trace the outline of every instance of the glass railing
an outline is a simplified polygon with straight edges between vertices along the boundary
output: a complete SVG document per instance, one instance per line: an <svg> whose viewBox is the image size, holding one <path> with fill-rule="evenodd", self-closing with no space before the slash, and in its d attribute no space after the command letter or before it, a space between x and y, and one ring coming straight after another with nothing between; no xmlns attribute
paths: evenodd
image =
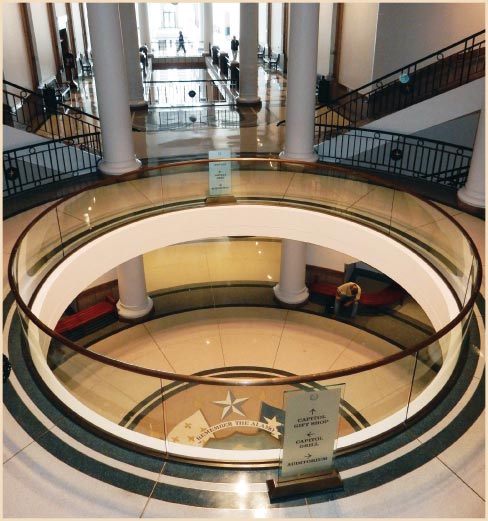
<svg viewBox="0 0 488 521"><path fill-rule="evenodd" d="M282 434L284 393L291 390L324 388L338 384L343 385L337 451L362 446L424 413L446 389L461 357L464 334L481 281L481 260L470 238L444 211L410 194L377 184L375 179L339 168L288 161L229 158L224 160L186 162L150 168L102 182L52 205L24 231L14 248L9 267L9 279L19 307L35 370L62 403L91 425L141 449L202 461L245 463L278 462ZM159 347L154 354L131 344L131 328L126 328L104 341L82 347L53 331L67 304L83 289L71 275L70 283L62 282L67 273L89 272L93 282L103 274L97 264L118 266L118 249L109 249L111 259L100 264L98 245L109 245L114 236L123 231L128 243L140 243L138 255L170 244L163 238L178 229L177 237L171 244L222 237L263 236L301 240L356 256L392 277L411 295L424 314L420 320L437 333L414 344L410 338L402 342L327 317L260 303L242 306L234 295L223 291L199 302L199 312L191 309L168 316L150 331ZM202 324L212 324L220 333L203 338L200 332ZM232 348L237 337L250 340L248 352ZM184 331L191 339L183 346L177 337ZM232 334L224 335L229 323L236 325ZM256 279L251 270L242 280ZM90 246L90 263L84 253ZM285 340L282 331L291 331Z"/></svg>

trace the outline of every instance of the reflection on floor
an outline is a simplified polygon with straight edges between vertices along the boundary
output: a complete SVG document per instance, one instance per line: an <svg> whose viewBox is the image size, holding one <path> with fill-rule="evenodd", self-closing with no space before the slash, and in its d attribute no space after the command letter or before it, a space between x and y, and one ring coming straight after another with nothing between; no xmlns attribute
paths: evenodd
<svg viewBox="0 0 488 521"><path fill-rule="evenodd" d="M270 505L264 481L277 475L275 468L249 471L199 467L181 462L164 461L152 455L138 454L105 440L82 428L48 399L33 379L19 343L21 324L13 309L6 274L8 259L14 242L27 223L46 206L40 206L5 221L3 238L4 335L4 350L10 357L13 368L9 381L4 385L3 436L3 517L82 518L189 518L212 517L235 518L276 517L299 518L486 518L484 450L485 421L484 408L484 304L481 299L475 311L475 328L463 375L441 406L406 432L367 450L338 458L336 462L345 486L342 492L322 492ZM182 131L134 133L137 156L144 159L176 157L222 149L240 150L244 153L279 153L283 148L285 128L274 123L285 118L286 81L280 73L266 71L258 65L259 91L264 106L257 114L259 126L227 129L209 127ZM485 249L484 222L453 208L445 209L468 230L483 256ZM151 292L161 291L161 306L179 301L163 290L178 284L184 286L188 281L164 280L168 273L161 270L148 277ZM96 92L88 78L81 85L78 104L96 115ZM131 328L118 334L139 334L138 329ZM146 256L146 268L158 258ZM262 274L251 279L270 283ZM326 317L311 317L326 323L332 322ZM202 263L193 272L197 281ZM273 272L263 272L277 280L275 267ZM204 280L236 280L230 277ZM178 365L176 354L171 363ZM370 326L376 317L368 317ZM162 389L159 382L154 391Z"/></svg>

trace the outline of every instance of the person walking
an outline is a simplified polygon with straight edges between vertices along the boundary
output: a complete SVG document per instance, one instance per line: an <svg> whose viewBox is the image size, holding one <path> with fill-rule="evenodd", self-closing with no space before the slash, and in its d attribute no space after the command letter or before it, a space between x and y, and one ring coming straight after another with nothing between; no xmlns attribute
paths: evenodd
<svg viewBox="0 0 488 521"><path fill-rule="evenodd" d="M184 53L185 55L186 53L186 51L184 43L184 38L182 32L183 31L179 31L178 44L177 50L176 51L177 53L182 49Z"/></svg>
<svg viewBox="0 0 488 521"><path fill-rule="evenodd" d="M239 40L237 40L235 35L234 35L231 41L231 49L233 57L233 60L236 61L237 59L237 54L239 46Z"/></svg>

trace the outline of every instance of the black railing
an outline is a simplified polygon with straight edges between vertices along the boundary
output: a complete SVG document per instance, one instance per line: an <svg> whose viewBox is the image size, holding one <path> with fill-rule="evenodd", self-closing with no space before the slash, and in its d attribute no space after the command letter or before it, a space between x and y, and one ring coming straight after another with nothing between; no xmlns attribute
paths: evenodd
<svg viewBox="0 0 488 521"><path fill-rule="evenodd" d="M3 191L3 197L7 198L42 186L85 174L96 172L98 163L101 158L100 132L71 137L73 138L67 139L51 140L3 152L3 170L4 174Z"/></svg>
<svg viewBox="0 0 488 521"><path fill-rule="evenodd" d="M215 105L235 105L235 93L232 80L188 80L186 81L145 81L144 86L145 98L151 106L175 107Z"/></svg>
<svg viewBox="0 0 488 521"><path fill-rule="evenodd" d="M84 112L74 107L58 102L53 103L51 99L42 95L42 90L38 93L4 80L3 85L3 123L30 132L52 139L74 139L79 136L100 133L100 125L99 118Z"/></svg>
<svg viewBox="0 0 488 521"><path fill-rule="evenodd" d="M365 123L407 107L483 76L485 69L485 31L480 31L460 41L390 73L376 80L335 99L317 110L327 108L323 113L316 116L316 122L325 132L328 126L358 127ZM327 139L327 134L316 134L317 144Z"/></svg>
<svg viewBox="0 0 488 521"><path fill-rule="evenodd" d="M337 132L335 136L322 143L316 147L320 161L338 163L395 175L407 176L422 179L426 181L455 188L459 188L465 184L469 170L473 149L448 143L412 136L359 128L351 128L346 132Z"/></svg>
<svg viewBox="0 0 488 521"><path fill-rule="evenodd" d="M202 108L174 110L149 110L143 131L190 130L201 128L238 128L241 123L241 117L238 111L233 107L200 107Z"/></svg>

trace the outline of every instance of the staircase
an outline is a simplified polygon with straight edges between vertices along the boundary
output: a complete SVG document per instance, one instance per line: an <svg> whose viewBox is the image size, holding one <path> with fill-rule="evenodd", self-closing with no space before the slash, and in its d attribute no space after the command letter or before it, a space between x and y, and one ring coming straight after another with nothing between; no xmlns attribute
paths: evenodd
<svg viewBox="0 0 488 521"><path fill-rule="evenodd" d="M455 192L466 183L472 155L472 148L413 136L404 132L414 132L480 110L484 90L485 52L484 30L471 36L337 98L327 105L318 107L315 126L315 142L320 161L338 163L393 176L408 186L414 177L418 188L419 181L425 185L432 184ZM429 100L429 109L439 106L437 111L445 118L441 121L432 122L432 110L427 110L424 102ZM442 110L443 102L443 96L449 96L448 111ZM394 128L393 120L398 121L400 117L402 124ZM410 119L406 113L406 108L413 112ZM371 124L381 118L382 122L376 125ZM462 92L458 87L469 85ZM431 119L428 125L426 117L430 115ZM398 134L400 127L404 133ZM427 193L430 187L424 186Z"/></svg>
<svg viewBox="0 0 488 521"><path fill-rule="evenodd" d="M43 95L43 91L35 92L7 81L3 81L3 124L13 128L7 135L12 135L18 143L22 142L25 146L17 146L13 148L3 147L3 169L4 173L3 192L4 204L7 199L21 195L27 201L30 192L75 177L93 174L97 171L97 165L102 156L100 124L98 118L63 103L54 101L49 97ZM32 138L27 138L27 133L32 133Z"/></svg>
<svg viewBox="0 0 488 521"><path fill-rule="evenodd" d="M360 87L337 98L328 104L317 108L315 144L319 144L335 135L342 126L344 129L361 127L387 115L403 109L485 76L485 31L481 31L464 39Z"/></svg>

